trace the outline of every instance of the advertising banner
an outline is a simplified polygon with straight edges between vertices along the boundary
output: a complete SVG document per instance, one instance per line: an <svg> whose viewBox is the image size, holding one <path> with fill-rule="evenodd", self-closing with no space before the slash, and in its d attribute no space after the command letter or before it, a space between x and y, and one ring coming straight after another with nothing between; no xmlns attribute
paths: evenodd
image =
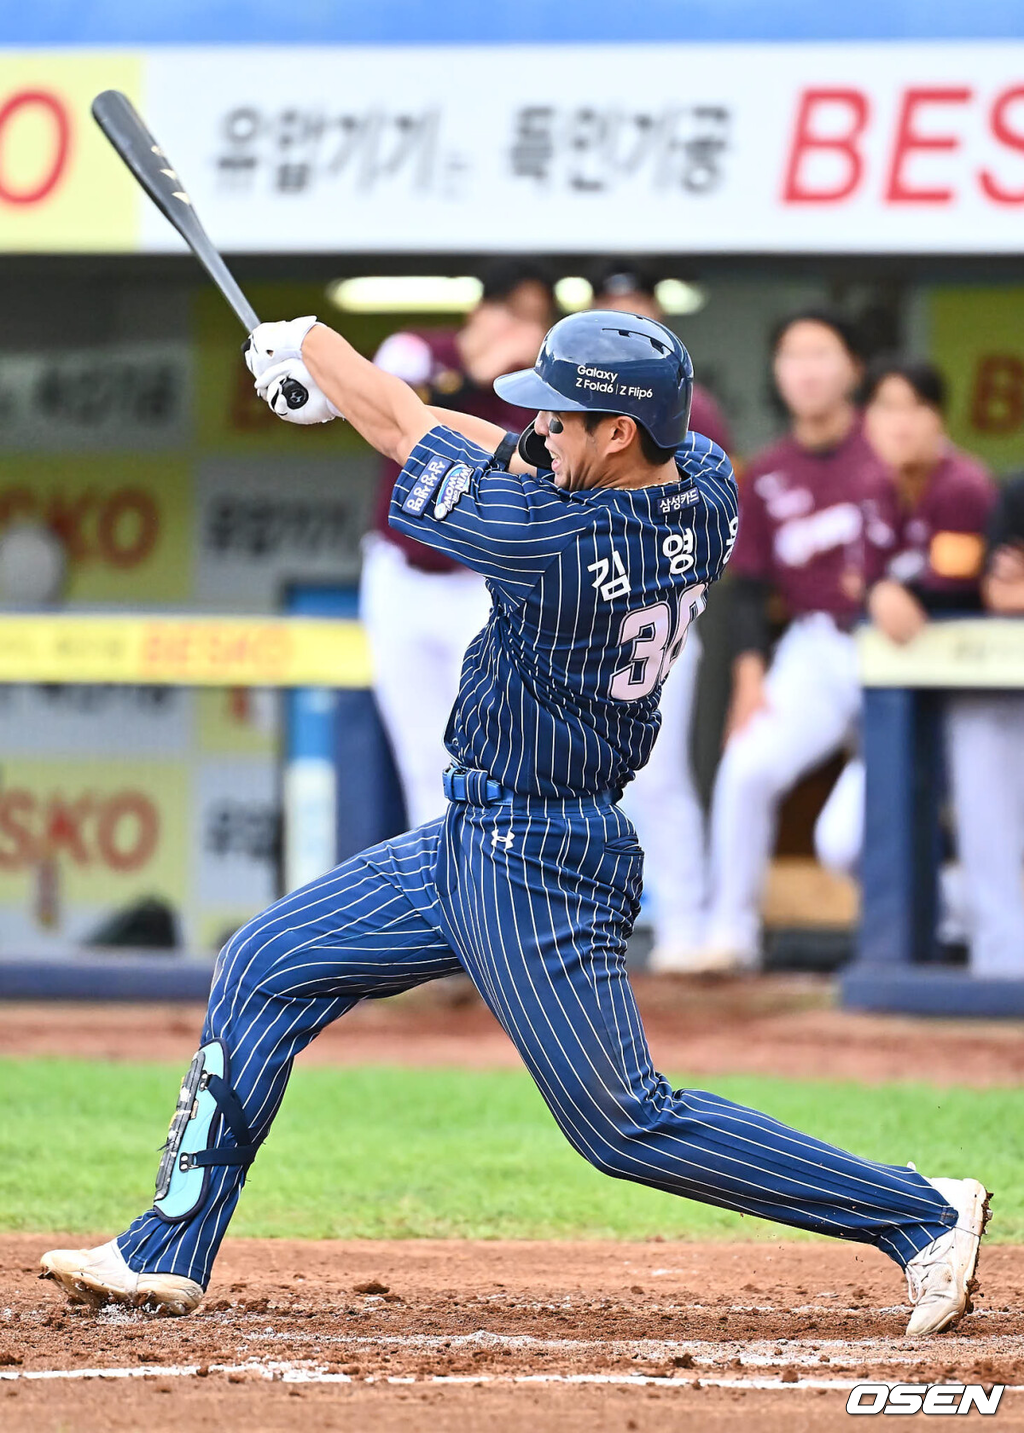
<svg viewBox="0 0 1024 1433"><path fill-rule="evenodd" d="M289 461L217 457L197 464L196 528L192 547L196 557L195 600L206 607L236 606L248 611L280 611L285 590L290 583L318 581L337 584L355 581L359 567L359 543L370 522L373 488L381 462L372 454L347 461L342 472L337 459L296 457Z"/></svg>
<svg viewBox="0 0 1024 1433"><path fill-rule="evenodd" d="M927 305L929 352L950 381L949 426L953 439L1000 471L1024 467L1024 285L988 287L973 285L937 288L928 294Z"/></svg>
<svg viewBox="0 0 1024 1433"><path fill-rule="evenodd" d="M179 920L186 900L188 822L187 767L182 759L154 759L7 758L0 798L0 953L23 953L89 937L103 919L137 901L150 898L164 903Z"/></svg>
<svg viewBox="0 0 1024 1433"><path fill-rule="evenodd" d="M173 251L180 245L164 218L138 196L115 156L85 139L89 90L129 83L219 247L236 252L476 252L483 250L731 252L1019 252L1024 188L1024 42L913 42L853 43L355 47L161 47L134 56L11 51L0 54L0 247Z"/></svg>
<svg viewBox="0 0 1024 1433"><path fill-rule="evenodd" d="M191 351L189 342L157 340L99 344L89 349L41 353L0 353L0 414L3 449L78 452L91 449L149 450L187 446L191 439L190 388Z"/></svg>
<svg viewBox="0 0 1024 1433"><path fill-rule="evenodd" d="M0 683L103 683L207 685L367 687L370 680L369 654L363 629L357 621L310 618L272 617L59 614L55 615L5 613L0 618Z"/></svg>
<svg viewBox="0 0 1024 1433"><path fill-rule="evenodd" d="M140 203L134 188L111 162L110 147L91 119L88 108L95 94L105 88L120 88L137 100L145 61L143 54L100 50L72 51L19 49L0 51L0 249L24 252L114 252L138 248Z"/></svg>
<svg viewBox="0 0 1024 1433"><path fill-rule="evenodd" d="M0 530L19 520L43 523L56 533L67 552L69 575L67 598L73 602L181 603L189 598L193 583L190 538L192 482L188 460L179 453L149 453L143 458L129 453L54 453L0 453Z"/></svg>

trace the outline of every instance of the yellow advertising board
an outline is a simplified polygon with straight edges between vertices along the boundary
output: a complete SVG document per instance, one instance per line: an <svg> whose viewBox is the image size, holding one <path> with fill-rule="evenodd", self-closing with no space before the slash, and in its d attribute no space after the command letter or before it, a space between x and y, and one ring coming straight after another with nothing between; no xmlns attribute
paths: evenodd
<svg viewBox="0 0 1024 1433"><path fill-rule="evenodd" d="M0 530L19 519L43 522L60 536L69 557L69 602L169 603L187 601L193 589L192 484L189 462L185 456L164 455L26 453L0 456Z"/></svg>
<svg viewBox="0 0 1024 1433"><path fill-rule="evenodd" d="M91 101L102 89L117 88L138 99L144 63L141 53L80 50L70 53L48 50L0 50L0 250L15 252L119 252L137 249L141 192L125 179L124 170L89 114Z"/></svg>
<svg viewBox="0 0 1024 1433"><path fill-rule="evenodd" d="M988 286L937 287L928 298L928 321L931 355L950 383L949 425L954 441L981 458L998 472L1024 467L1024 285Z"/></svg>
<svg viewBox="0 0 1024 1433"><path fill-rule="evenodd" d="M363 628L355 621L308 618L201 616L40 615L0 614L0 683L117 683L230 687L235 685L365 687L371 683L369 655Z"/></svg>
<svg viewBox="0 0 1024 1433"><path fill-rule="evenodd" d="M5 763L0 802L0 912L13 908L34 926L59 932L66 924L67 907L103 913L145 896L159 896L180 912L186 897L189 796L185 761L103 759L83 760L15 758Z"/></svg>

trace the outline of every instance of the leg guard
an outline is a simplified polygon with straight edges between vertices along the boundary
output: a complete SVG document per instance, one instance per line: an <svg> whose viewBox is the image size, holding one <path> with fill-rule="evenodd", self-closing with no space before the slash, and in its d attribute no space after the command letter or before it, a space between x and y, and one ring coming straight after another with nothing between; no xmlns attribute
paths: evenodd
<svg viewBox="0 0 1024 1433"><path fill-rule="evenodd" d="M210 1167L234 1165L246 1167L253 1161L258 1147L253 1141L240 1102L229 1084L229 1054L223 1042L215 1039L199 1048L183 1081L158 1170L154 1206L160 1216L171 1223L189 1218L197 1211L206 1196ZM235 1146L216 1147L216 1139L226 1125L235 1139Z"/></svg>

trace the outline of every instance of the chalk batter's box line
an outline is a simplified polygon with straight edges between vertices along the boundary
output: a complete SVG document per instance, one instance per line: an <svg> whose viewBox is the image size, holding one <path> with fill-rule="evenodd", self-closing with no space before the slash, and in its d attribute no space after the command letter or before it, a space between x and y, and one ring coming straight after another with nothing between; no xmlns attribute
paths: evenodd
<svg viewBox="0 0 1024 1433"><path fill-rule="evenodd" d="M284 1364L251 1364L167 1365L87 1369L0 1371L0 1381L50 1381L148 1379L198 1376L201 1366L210 1373L254 1375L267 1382L411 1385L484 1385L545 1384L651 1386L685 1389L696 1386L743 1390L794 1392L822 1389L847 1392L869 1381L894 1387L898 1381L866 1378L846 1379L803 1378L790 1381L765 1378L670 1377L657 1375L575 1374L548 1373L492 1376L484 1374L446 1375L387 1375L382 1378L326 1372ZM1024 1385L1003 1385L1006 1393L1024 1392Z"/></svg>

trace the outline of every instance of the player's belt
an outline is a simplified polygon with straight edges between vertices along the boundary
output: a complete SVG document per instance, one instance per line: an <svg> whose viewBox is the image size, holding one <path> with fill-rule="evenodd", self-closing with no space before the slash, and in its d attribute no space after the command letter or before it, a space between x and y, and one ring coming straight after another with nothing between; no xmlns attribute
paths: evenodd
<svg viewBox="0 0 1024 1433"><path fill-rule="evenodd" d="M487 805L500 803L511 798L513 793L482 770L450 766L442 774L444 794L448 800L473 805Z"/></svg>

